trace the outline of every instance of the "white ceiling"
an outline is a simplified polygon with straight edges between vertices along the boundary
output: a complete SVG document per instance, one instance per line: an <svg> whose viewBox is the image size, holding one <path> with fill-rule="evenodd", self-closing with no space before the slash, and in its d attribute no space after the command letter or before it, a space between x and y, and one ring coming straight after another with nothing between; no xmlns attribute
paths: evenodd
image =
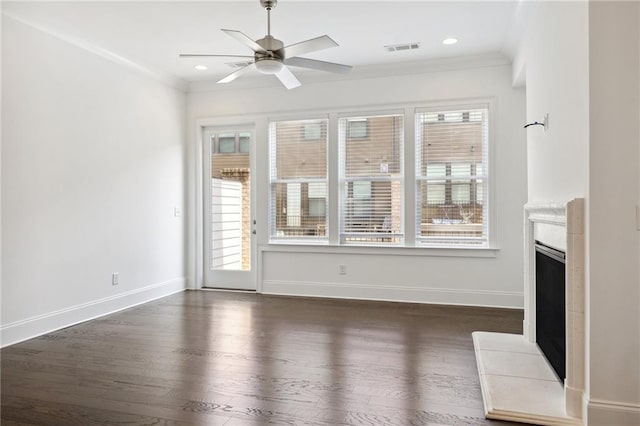
<svg viewBox="0 0 640 426"><path fill-rule="evenodd" d="M332 37L340 46L305 56L311 58L363 67L401 62L412 62L464 56L502 53L507 54L517 32L516 18L520 1L455 1L445 2L423 1L363 1L281 0L272 13L272 34L286 45L326 34ZM73 39L122 57L143 67L170 75L188 82L216 80L234 70L224 63L235 61L227 58L189 59L179 58L177 53L253 54L250 50L220 31L224 28L242 31L254 40L266 35L266 11L260 7L259 0L237 0L232 2L178 2L156 1L134 2L2 2L2 11L8 15L63 37ZM419 41L421 48L417 50L388 53L382 46ZM445 46L440 42L446 37L457 37L460 41L457 45ZM198 71L193 68L197 63L209 66L207 71ZM321 73L317 71L304 71L294 68L295 73Z"/></svg>

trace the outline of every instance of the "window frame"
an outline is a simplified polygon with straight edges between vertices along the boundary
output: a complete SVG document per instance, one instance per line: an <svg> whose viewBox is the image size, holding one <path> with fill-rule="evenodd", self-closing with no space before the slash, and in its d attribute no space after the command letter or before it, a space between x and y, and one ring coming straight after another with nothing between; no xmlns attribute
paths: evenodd
<svg viewBox="0 0 640 426"><path fill-rule="evenodd" d="M253 136L250 132L240 131L233 132L224 132L217 133L211 136L212 142L211 146L212 148L212 154L221 155L249 155L251 151L251 145L253 141ZM231 135L229 134L233 133L233 151L229 151L221 152L221 141L220 135ZM248 133L248 149L245 151L242 150L242 138L241 134L245 134L243 133ZM232 139L228 136L226 136L225 139Z"/></svg>
<svg viewBox="0 0 640 426"><path fill-rule="evenodd" d="M498 242L497 223L498 217L494 174L495 164L495 154L494 149L497 129L497 98L490 96L473 98L446 99L416 102L394 103L355 107L351 106L294 112L286 112L272 116L265 116L265 135L269 135L269 127L272 122L328 118L328 126L326 130L328 143L327 209L326 213L328 241L321 242L305 240L279 240L271 238L271 230L265 233L265 251L280 251L299 250L304 252L359 253L438 256L453 257L494 257L499 250ZM487 181L484 186L482 205L488 203L486 222L487 232L487 243L482 246L443 244L426 245L416 239L417 206L418 198L416 183L416 117L418 113L438 111L444 109L457 110L483 108L488 110L487 164L484 173ZM373 244L359 245L345 244L340 242L340 227L342 192L339 173L340 154L339 149L339 119L349 117L363 117L369 115L398 114L402 114L404 118L404 152L400 159L404 181L402 218L404 238L403 242L397 245L377 245ZM267 207L272 202L270 193L266 198ZM269 143L264 152L270 153ZM270 171L266 170L265 177L269 177ZM267 184L270 192L271 185Z"/></svg>
<svg viewBox="0 0 640 426"><path fill-rule="evenodd" d="M492 97L471 103L466 103L450 101L435 103L427 107L417 107L414 111L414 121L415 129L413 145L416 151L415 156L415 172L413 178L415 185L415 246L421 248L468 249L493 249L496 245L496 216L494 199L495 195L493 174L494 162L493 154L495 121L495 101ZM421 218L419 211L422 207L421 189L419 184L420 178L421 156L418 150L421 146L419 140L420 129L419 120L420 114L431 113L445 114L449 112L462 112L462 122L464 122L464 111L485 110L486 142L484 162L475 163L471 162L471 176L476 176L477 164L483 164L482 187L483 200L480 205L483 210L483 241L479 243L467 243L461 242L473 240L468 238L442 237L434 237L426 238L421 236L420 224ZM446 185L452 187L456 179L450 172L452 162L445 162L447 168ZM473 180L477 182L478 177L470 179L470 197L475 191L476 197L478 192ZM476 120L469 120L467 115L467 121L473 122Z"/></svg>
<svg viewBox="0 0 640 426"><path fill-rule="evenodd" d="M308 209L308 205L303 198L303 186L312 183L324 183L328 196L329 176L329 118L325 115L302 117L289 117L269 120L267 124L268 152L268 164L267 168L268 178L268 236L269 244L286 244L307 245L328 244L329 226L329 198L325 196L325 221L322 227L322 235L318 232L314 235L298 235L292 236L278 235L277 220L274 216L277 201L273 185L284 184L288 186L294 183L300 185L300 210ZM300 143L305 143L310 140L319 141L325 140L326 148L326 171L325 178L315 178L301 177L289 179L277 178L277 141L272 138L276 131L271 129L281 123L294 123L301 122ZM323 132L321 122L321 139L305 139L305 127L309 124L315 124L320 121L325 121L325 128ZM317 219L322 216L312 216Z"/></svg>
<svg viewBox="0 0 640 426"><path fill-rule="evenodd" d="M405 109L387 109L377 111L373 110L349 112L337 114L337 138L336 142L338 153L337 169L338 193L338 229L337 244L341 246L364 246L403 247L406 243L406 211L405 184L406 180L405 173L405 147L407 138L406 125L407 119ZM400 225L398 233L365 233L361 235L353 232L346 232L344 228L347 216L345 212L348 196L345 196L345 185L349 182L370 182L371 200L374 196L374 183L379 182L399 182L400 196L399 217ZM346 143L347 139L358 141L371 138L370 121L375 118L394 117L402 118L398 151L397 153L399 170L394 172L400 176L394 178L377 176L358 177L354 176L350 177L345 176L346 166ZM367 122L367 137L350 137L349 133L352 122ZM378 241L359 241L348 242L344 241L349 235L351 238L378 239ZM383 159L387 171L379 173L391 174L388 159ZM380 229L384 229L383 222ZM391 241L395 238L399 241Z"/></svg>

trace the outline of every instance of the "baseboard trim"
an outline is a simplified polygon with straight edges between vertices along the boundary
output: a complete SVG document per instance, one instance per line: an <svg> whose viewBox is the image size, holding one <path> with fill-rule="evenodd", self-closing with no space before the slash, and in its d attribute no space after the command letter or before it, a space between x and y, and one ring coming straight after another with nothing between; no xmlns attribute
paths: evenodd
<svg viewBox="0 0 640 426"><path fill-rule="evenodd" d="M632 403L606 400L594 399L589 399L587 403L587 419L589 425L602 425L631 426L636 426L640 424L640 403Z"/></svg>
<svg viewBox="0 0 640 426"><path fill-rule="evenodd" d="M261 293L279 295L335 298L403 302L488 307L494 307L514 309L523 309L523 293L460 289L427 288L403 286L316 282L308 282L273 280L264 280Z"/></svg>
<svg viewBox="0 0 640 426"><path fill-rule="evenodd" d="M0 327L0 347L5 347L57 330L90 320L157 299L185 290L187 278L179 278L159 283L78 305L37 316L7 324Z"/></svg>

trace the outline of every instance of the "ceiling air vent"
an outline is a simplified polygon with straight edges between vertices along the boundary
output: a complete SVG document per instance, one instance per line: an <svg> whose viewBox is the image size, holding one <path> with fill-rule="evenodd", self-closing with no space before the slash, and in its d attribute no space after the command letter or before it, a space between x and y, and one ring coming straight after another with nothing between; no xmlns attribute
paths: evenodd
<svg viewBox="0 0 640 426"><path fill-rule="evenodd" d="M388 52L405 51L418 49L420 47L420 43L416 42L412 43L407 43L403 44L391 45L384 46L384 47Z"/></svg>
<svg viewBox="0 0 640 426"><path fill-rule="evenodd" d="M235 62L227 63L225 64L233 68L243 68L253 63L253 61L239 61L241 62Z"/></svg>

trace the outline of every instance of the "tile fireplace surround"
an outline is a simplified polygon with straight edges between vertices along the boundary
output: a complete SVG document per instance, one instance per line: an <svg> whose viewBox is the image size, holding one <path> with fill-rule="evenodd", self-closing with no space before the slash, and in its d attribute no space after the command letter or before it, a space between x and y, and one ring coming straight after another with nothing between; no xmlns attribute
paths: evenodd
<svg viewBox="0 0 640 426"><path fill-rule="evenodd" d="M486 414L487 418L524 422L545 425L581 425L585 370L584 342L585 338L584 233L584 199L578 198L565 203L543 204L527 204L524 209L525 249L524 316L523 335L479 332L473 333L473 337ZM536 345L535 254L534 244L536 240L566 253L566 379L562 384Z"/></svg>

